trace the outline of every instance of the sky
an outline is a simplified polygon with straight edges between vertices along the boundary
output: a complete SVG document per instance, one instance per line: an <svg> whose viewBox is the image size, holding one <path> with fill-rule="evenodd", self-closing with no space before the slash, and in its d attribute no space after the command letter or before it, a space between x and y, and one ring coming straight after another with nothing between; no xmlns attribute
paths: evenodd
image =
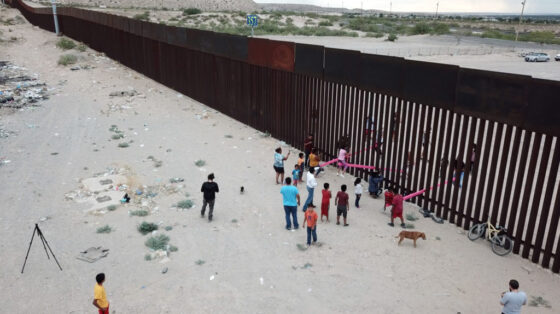
<svg viewBox="0 0 560 314"><path fill-rule="evenodd" d="M320 5L326 7L335 7L340 8L343 4L345 8L361 8L363 3L363 9L373 9L389 11L391 1L392 3L392 10L396 12L435 12L437 0L343 0L253 0L258 3L290 3ZM479 12L490 13L520 13L522 0L439 0L439 12L453 12L474 13ZM560 0L526 0L525 13L530 14L560 14Z"/></svg>

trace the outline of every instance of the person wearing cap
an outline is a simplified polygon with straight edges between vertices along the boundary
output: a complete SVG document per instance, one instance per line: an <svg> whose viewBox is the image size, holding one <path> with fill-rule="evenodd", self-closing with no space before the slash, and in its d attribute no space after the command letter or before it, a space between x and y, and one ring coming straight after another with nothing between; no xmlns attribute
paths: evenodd
<svg viewBox="0 0 560 314"><path fill-rule="evenodd" d="M201 217L205 217L206 206L209 205L209 209L208 220L212 221L213 216L213 212L215 201L215 193L219 192L218 184L213 181L215 177L213 173L208 175L208 181L203 183L201 190L203 194L203 204L201 212Z"/></svg>

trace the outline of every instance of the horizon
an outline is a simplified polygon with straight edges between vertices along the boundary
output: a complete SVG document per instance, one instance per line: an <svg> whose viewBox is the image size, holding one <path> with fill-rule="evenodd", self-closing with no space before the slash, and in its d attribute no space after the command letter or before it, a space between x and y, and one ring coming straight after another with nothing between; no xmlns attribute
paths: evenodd
<svg viewBox="0 0 560 314"><path fill-rule="evenodd" d="M288 4L311 5L327 8L341 8L343 4L344 9L355 9L374 10L389 11L397 13L435 13L436 9L436 3L439 3L438 14L487 14L520 15L522 6L520 0L498 0L490 2L483 0L452 0L448 1L440 0L371 0L364 1L358 0L253 0L259 4ZM560 15L560 1L556 0L526 0L524 15Z"/></svg>

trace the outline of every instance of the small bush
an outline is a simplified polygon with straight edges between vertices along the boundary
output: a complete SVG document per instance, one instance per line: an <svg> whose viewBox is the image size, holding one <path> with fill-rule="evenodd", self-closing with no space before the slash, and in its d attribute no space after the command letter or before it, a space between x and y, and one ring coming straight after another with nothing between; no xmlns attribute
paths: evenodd
<svg viewBox="0 0 560 314"><path fill-rule="evenodd" d="M197 160L195 163L195 164L197 167L201 167L205 165L207 163L203 160Z"/></svg>
<svg viewBox="0 0 560 314"><path fill-rule="evenodd" d="M551 308L549 302L540 296L536 297L535 296L531 296L531 299L529 303L529 306L533 307L537 307L542 306L546 308Z"/></svg>
<svg viewBox="0 0 560 314"><path fill-rule="evenodd" d="M225 138L229 138L230 139L234 137L231 135L225 135Z"/></svg>
<svg viewBox="0 0 560 314"><path fill-rule="evenodd" d="M121 143L120 144L119 142L118 147L122 148L126 148L130 146L129 145L127 142L123 142Z"/></svg>
<svg viewBox="0 0 560 314"><path fill-rule="evenodd" d="M333 23L329 21L320 21L318 25L321 26L333 26Z"/></svg>
<svg viewBox="0 0 560 314"><path fill-rule="evenodd" d="M166 226L164 229L167 231L170 231L174 228L171 226Z"/></svg>
<svg viewBox="0 0 560 314"><path fill-rule="evenodd" d="M439 241L440 240L442 239L438 236L436 236L435 239Z"/></svg>
<svg viewBox="0 0 560 314"><path fill-rule="evenodd" d="M200 9L196 8L188 8L183 10L183 15L196 15L202 13L202 11Z"/></svg>
<svg viewBox="0 0 560 314"><path fill-rule="evenodd" d="M115 205L110 205L106 208L110 211L115 211L117 208L117 206Z"/></svg>
<svg viewBox="0 0 560 314"><path fill-rule="evenodd" d="M150 15L149 11L145 11L145 12L141 14L137 14L133 16L133 19L145 21L149 20Z"/></svg>
<svg viewBox="0 0 560 314"><path fill-rule="evenodd" d="M112 135L111 139L112 138L114 140L118 140L123 138L125 136L121 133L116 134Z"/></svg>
<svg viewBox="0 0 560 314"><path fill-rule="evenodd" d="M411 32L413 35L426 34L430 32L431 30L430 26L427 24L423 22L419 22L421 23L417 23L412 29Z"/></svg>
<svg viewBox="0 0 560 314"><path fill-rule="evenodd" d="M405 226L406 229L414 229L415 227L415 225L411 223L407 223Z"/></svg>
<svg viewBox="0 0 560 314"><path fill-rule="evenodd" d="M231 221L232 223L236 223L239 221L236 219L232 219Z"/></svg>
<svg viewBox="0 0 560 314"><path fill-rule="evenodd" d="M132 216L136 216L143 217L148 215L150 213L146 210L137 210L135 211L131 211L130 214Z"/></svg>
<svg viewBox="0 0 560 314"><path fill-rule="evenodd" d="M205 261L203 260L198 259L200 260L195 261L195 264L200 266L201 265L205 264Z"/></svg>
<svg viewBox="0 0 560 314"><path fill-rule="evenodd" d="M187 200L189 199L181 201L176 204L176 207L184 209L188 209L193 207L194 206L194 202L191 200Z"/></svg>
<svg viewBox="0 0 560 314"><path fill-rule="evenodd" d="M146 240L145 245L151 249L156 250L165 250L169 241L169 237L163 234L159 234Z"/></svg>
<svg viewBox="0 0 560 314"><path fill-rule="evenodd" d="M171 252L175 252L178 251L178 247L174 246L175 245L170 245L169 247L169 251Z"/></svg>
<svg viewBox="0 0 560 314"><path fill-rule="evenodd" d="M63 50L68 50L72 49L76 47L76 43L73 41L66 38L62 38L58 40L56 44L57 47Z"/></svg>
<svg viewBox="0 0 560 314"><path fill-rule="evenodd" d="M147 261L151 261L152 259L151 254L145 254L144 259Z"/></svg>
<svg viewBox="0 0 560 314"><path fill-rule="evenodd" d="M58 64L61 65L65 66L69 65L74 64L77 62L77 57L74 55L71 54L61 55L58 61Z"/></svg>
<svg viewBox="0 0 560 314"><path fill-rule="evenodd" d="M87 48L87 46L83 43L79 43L76 48L76 50L80 51L81 52L85 52Z"/></svg>
<svg viewBox="0 0 560 314"><path fill-rule="evenodd" d="M138 231L143 235L145 235L152 232L153 231L158 230L158 225L154 223L150 223L143 221L138 227Z"/></svg>
<svg viewBox="0 0 560 314"><path fill-rule="evenodd" d="M398 39L397 35L394 34L390 34L387 39L389 41L393 42Z"/></svg>
<svg viewBox="0 0 560 314"><path fill-rule="evenodd" d="M109 233L113 230L112 229L109 225L106 225L97 229L97 233Z"/></svg>

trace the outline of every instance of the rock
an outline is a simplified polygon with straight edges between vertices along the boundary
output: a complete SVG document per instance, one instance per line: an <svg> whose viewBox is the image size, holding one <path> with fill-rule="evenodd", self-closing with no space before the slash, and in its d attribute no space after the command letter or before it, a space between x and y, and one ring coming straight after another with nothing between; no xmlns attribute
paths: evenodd
<svg viewBox="0 0 560 314"><path fill-rule="evenodd" d="M168 267L166 267L162 269L162 274L163 274L167 273L168 269Z"/></svg>
<svg viewBox="0 0 560 314"><path fill-rule="evenodd" d="M123 91L119 91L111 92L109 95L109 96L114 97L131 97L137 95L138 93L136 90L132 89L133 90Z"/></svg>
<svg viewBox="0 0 560 314"><path fill-rule="evenodd" d="M114 181L110 179L106 179L104 180L100 180L100 182L98 182L102 185L106 185L114 183L112 182Z"/></svg>
<svg viewBox="0 0 560 314"><path fill-rule="evenodd" d="M96 201L100 203L105 202L112 200L110 196L106 195L101 197L96 198Z"/></svg>

